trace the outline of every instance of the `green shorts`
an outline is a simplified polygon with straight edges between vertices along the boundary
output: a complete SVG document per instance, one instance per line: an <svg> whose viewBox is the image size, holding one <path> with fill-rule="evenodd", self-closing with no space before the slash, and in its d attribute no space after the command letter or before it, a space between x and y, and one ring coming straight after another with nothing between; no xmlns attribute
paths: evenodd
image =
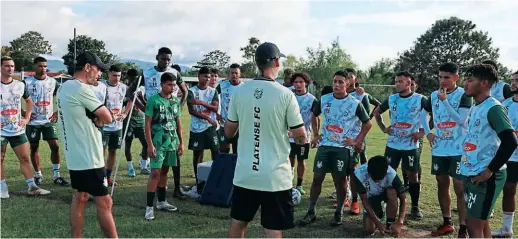
<svg viewBox="0 0 518 239"><path fill-rule="evenodd" d="M466 202L467 214L470 217L482 220L488 220L496 202L503 189L504 185L506 181L506 169L497 172L492 175L486 182L476 185L471 182L473 176L463 176L464 197Z"/></svg>
<svg viewBox="0 0 518 239"><path fill-rule="evenodd" d="M409 150L399 150L388 147L386 147L385 152L385 156L389 160L390 164L391 167L396 170L399 166L399 165L402 160L402 167L404 171L417 172L419 172L420 165L420 161L418 156L417 155L418 150L417 149Z"/></svg>
<svg viewBox="0 0 518 239"><path fill-rule="evenodd" d="M177 165L177 151L163 151L157 150L156 153L156 157L154 158L150 158L150 168L153 169L159 169L163 167L161 166L173 167Z"/></svg>
<svg viewBox="0 0 518 239"><path fill-rule="evenodd" d="M122 130L118 130L116 131L103 131L103 136L102 138L103 142L103 146L112 149L119 149L121 148L122 140Z"/></svg>
<svg viewBox="0 0 518 239"><path fill-rule="evenodd" d="M22 145L28 142L28 140L25 133L20 135L14 136L2 136L0 137L1 145L3 146L9 144L10 144L11 148L13 148L13 149L20 145Z"/></svg>
<svg viewBox="0 0 518 239"><path fill-rule="evenodd" d="M383 202L385 202L385 204L388 200L387 196L386 191L382 193L382 194L374 196L368 198L369 203L377 217L381 220L383 217L384 219L385 214L383 206ZM363 208L363 217L369 217L369 215L364 206Z"/></svg>
<svg viewBox="0 0 518 239"><path fill-rule="evenodd" d="M432 161L431 174L434 175L448 175L455 179L460 180L463 178L460 174L460 168L461 156L432 156Z"/></svg>
<svg viewBox="0 0 518 239"><path fill-rule="evenodd" d="M226 137L225 135L224 128L222 127L220 127L217 132L219 139L219 144L222 145L233 144L237 144L238 139L239 135L239 133L237 133L235 137L231 139Z"/></svg>
<svg viewBox="0 0 518 239"><path fill-rule="evenodd" d="M40 141L40 137L42 136L43 140L54 140L58 139L58 133L57 128L55 123L47 123L49 124L39 125L27 125L26 128L26 134L28 138L29 142L36 142Z"/></svg>
<svg viewBox="0 0 518 239"><path fill-rule="evenodd" d="M219 141L217 132L215 128L216 127L211 127L206 130L200 133L190 132L190 135L188 147L189 150L194 150L199 151L197 150L214 149L218 149L219 147Z"/></svg>
<svg viewBox="0 0 518 239"><path fill-rule="evenodd" d="M353 152L346 148L342 148L326 146L320 146L317 150L314 163L313 172L320 174L332 173L341 176L348 176L350 172L351 163L353 159Z"/></svg>

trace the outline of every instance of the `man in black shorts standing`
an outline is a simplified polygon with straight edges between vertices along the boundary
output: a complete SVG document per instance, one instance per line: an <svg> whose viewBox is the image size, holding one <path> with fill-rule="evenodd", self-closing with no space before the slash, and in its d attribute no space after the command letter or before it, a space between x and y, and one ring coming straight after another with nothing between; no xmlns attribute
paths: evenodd
<svg viewBox="0 0 518 239"><path fill-rule="evenodd" d="M239 127L240 132L237 164L233 181L234 187L231 212L232 224L228 232L228 238L243 238L248 224L254 217L260 206L261 209L261 222L266 238L282 238L282 230L286 230L294 227L294 212L292 198L292 171L289 159L290 146L286 129L290 129L290 134L300 146L306 142L307 135L296 98L292 91L275 81L278 75L280 64L280 57L284 57L275 44L266 42L256 48L255 61L261 73L260 77L244 84L232 95L227 121L225 125L225 135L231 139L237 132Z"/></svg>
<svg viewBox="0 0 518 239"><path fill-rule="evenodd" d="M97 219L106 238L118 238L112 213L112 199L108 192L108 182L105 174L103 153L102 134L98 128L110 123L114 120L108 108L96 98L90 86L96 83L97 77L101 70L108 70L107 66L94 54L87 52L77 56L76 72L73 79L62 84L57 93L57 101L59 113L58 120L58 125L64 147L64 152L70 174L71 185L74 191L71 207L70 219L72 238L82 237L84 210L90 194L95 198L97 209Z"/></svg>

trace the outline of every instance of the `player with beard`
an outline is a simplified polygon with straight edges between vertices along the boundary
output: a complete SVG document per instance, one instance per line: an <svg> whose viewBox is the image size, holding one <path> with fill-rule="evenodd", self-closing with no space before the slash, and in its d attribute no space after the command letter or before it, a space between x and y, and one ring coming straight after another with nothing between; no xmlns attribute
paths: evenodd
<svg viewBox="0 0 518 239"><path fill-rule="evenodd" d="M310 194L310 201L308 210L305 216L298 222L302 226L307 225L316 221L316 204L321 191L322 184L327 173L331 173L337 192L337 199L338 205L335 211L331 224L335 226L342 224L343 206L345 201L346 193L347 177L351 171L349 168L354 156L354 150L359 150L363 148L364 138L372 126L367 113L360 102L355 98L349 95L346 90L350 84L354 84L344 71L337 71L334 75L333 93L322 96L320 102L313 109L312 123L313 137L311 144L312 148L318 146L313 170L314 174ZM322 122L322 133L321 135L316 118L321 114L323 114L324 122Z"/></svg>
<svg viewBox="0 0 518 239"><path fill-rule="evenodd" d="M391 167L397 170L401 161L403 169L407 174L409 178L409 192L411 197L412 205L411 216L415 219L419 220L423 218L418 205L421 187L418 177L420 165L419 159L417 153L419 146L419 138L424 137L424 132L420 131L420 113L423 109L426 103L427 98L410 90L412 75L408 72L404 71L396 74L395 83L397 93L392 95L386 100L375 110L374 114L380 128L384 133L388 135L387 144L385 151L385 156L389 159ZM381 114L390 109L391 125L387 128L381 118Z"/></svg>
<svg viewBox="0 0 518 239"><path fill-rule="evenodd" d="M473 238L492 237L488 219L499 196L503 189L506 179L506 163L510 158L518 145L515 133L506 111L499 101L491 96L491 87L498 82L498 74L493 66L486 64L472 65L466 72L464 83L465 94L474 98L475 105L469 110L467 135L464 141L460 172L463 176L463 184L467 210L467 224L469 236Z"/></svg>
<svg viewBox="0 0 518 239"><path fill-rule="evenodd" d="M218 134L220 138L220 147L219 151L223 153L230 153L230 145L232 145L232 153L237 155L237 150L239 133L236 134L236 136L230 139L225 136L224 126L226 122L231 99L233 94L243 83L240 79L240 65L233 63L230 68L229 80L221 81L216 88L220 98L220 109L219 107L220 114L218 114L218 120L221 126L219 130Z"/></svg>
<svg viewBox="0 0 518 239"><path fill-rule="evenodd" d="M507 163L507 178L504 186L503 193L502 207L503 211L503 226L495 232L491 233L493 238L513 238L513 219L516 206L516 201L515 197L516 193L518 178L518 149L516 149ZM508 115L517 136L518 136L518 71L512 75L511 88L515 96L504 101L503 104L507 109Z"/></svg>
<svg viewBox="0 0 518 239"><path fill-rule="evenodd" d="M148 167L147 144L145 138L144 126L145 124L145 114L139 109L142 107L134 106L132 113L130 117L126 117L123 129L125 129L127 124L129 123L128 129L125 140L125 154L128 166L128 173L130 177L135 177L135 170L132 163L132 159L131 148L134 137L138 139L142 146L141 156L140 163L140 173L148 175L150 174ZM138 71L134 69L129 69L127 72L127 76L129 80L130 86L138 84ZM141 91L145 92L143 85L140 88ZM126 99L126 103L125 107L128 107L128 102ZM134 104L141 104L138 100Z"/></svg>
<svg viewBox="0 0 518 239"><path fill-rule="evenodd" d="M466 121L469 110L472 105L472 98L466 96L463 88L457 86L456 82L459 80L458 69L457 65L450 63L444 63L439 68L439 75L440 89L431 93L425 106L425 111L432 113L433 125L436 132L431 132L428 124L427 113L421 114L421 125L423 125L428 140L431 144L432 152L432 174L436 176L438 191L438 197L443 217L443 224L433 231L431 235L436 237L446 235L451 233L455 230L451 216L450 177L453 178L455 195L456 194L460 228L458 238L467 238L466 221L466 212L462 182L462 177L459 173L462 150L462 142L466 133L467 126Z"/></svg>
<svg viewBox="0 0 518 239"><path fill-rule="evenodd" d="M27 90L26 85L20 81L15 81L12 77L15 69L14 60L9 57L1 57L1 70L0 101L0 110L2 113L0 117L1 123L0 137L1 145L1 173L0 171L1 183L0 189L1 194L1 198L9 198L8 188L6 183L5 164L5 155L7 148L7 144L10 144L20 163L20 168L28 186L27 195L46 195L51 193L49 191L39 188L35 183L29 160L29 146L24 127L31 117L33 105L31 97ZM26 106L26 112L24 120L21 115L22 107L21 100L25 100Z"/></svg>
<svg viewBox="0 0 518 239"><path fill-rule="evenodd" d="M34 103L33 110L30 120L26 128L26 134L30 143L31 159L35 172L35 176L34 180L37 185L41 185L43 178L40 167L40 154L38 150L39 146L40 137L43 136L43 140L47 141L51 152L51 160L54 174L53 179L54 183L63 186L69 186L69 184L64 178L60 176L60 160L58 134L56 125L57 117L57 109L55 112L53 107L57 81L53 78L47 75L47 60L42 57L36 57L33 62L35 70L35 76L27 78L24 81Z"/></svg>
<svg viewBox="0 0 518 239"><path fill-rule="evenodd" d="M289 81L293 82L294 91L304 123L305 128L307 135L307 140L305 144L301 145L296 144L294 139L290 137L291 150L289 156L292 168L292 170L295 166L295 162L297 162L297 181L296 188L303 196L305 192L302 186L304 174L306 167L305 159L308 159L310 146L311 123L312 111L318 102L314 96L307 92L307 86L310 82L309 76L305 73L295 72Z"/></svg>
<svg viewBox="0 0 518 239"><path fill-rule="evenodd" d="M498 81L492 86L491 91L491 96L501 102L502 102L507 99L513 97L513 94L510 85L502 81ZM492 60L486 60L481 63L483 64L488 64L494 67L498 74L498 66L496 62Z"/></svg>
<svg viewBox="0 0 518 239"><path fill-rule="evenodd" d="M176 97L181 97L181 105L183 106L187 100L187 87L181 76L180 71L174 68L169 66L171 62L172 52L168 47L163 47L158 50L157 56L156 54L157 65L153 67L143 70L143 77L139 86L135 85L128 88L127 95L128 103L133 100L133 95L136 91L138 87L144 86L145 90L145 94L139 93L137 94L138 100L143 103L135 105L140 108L141 111L145 111L145 107L147 100L150 97L156 94L160 91L160 83L161 75L168 71L174 75L175 75L177 85L174 92L172 94ZM181 160L178 160L177 164L172 167L175 187L173 197L185 198L185 195L181 192L180 183L180 176Z"/></svg>

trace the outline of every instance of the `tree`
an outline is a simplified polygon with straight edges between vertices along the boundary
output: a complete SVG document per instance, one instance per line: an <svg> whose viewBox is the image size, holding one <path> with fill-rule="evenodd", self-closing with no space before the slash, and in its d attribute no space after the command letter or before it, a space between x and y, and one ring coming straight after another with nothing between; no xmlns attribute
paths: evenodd
<svg viewBox="0 0 518 239"><path fill-rule="evenodd" d="M105 44L102 40L98 40L85 35L78 35L76 41L76 46L77 56L87 51L91 52L97 55L105 64L109 65L114 64L118 62L117 56L110 53L105 49ZM71 38L68 47L68 53L62 57L64 63L67 67L69 75L74 73L74 42Z"/></svg>
<svg viewBox="0 0 518 239"><path fill-rule="evenodd" d="M229 66L230 58L226 53L219 50L214 50L204 55L202 60L197 63L199 68L200 67L204 67L203 66L211 68L215 68L221 71L223 71Z"/></svg>
<svg viewBox="0 0 518 239"><path fill-rule="evenodd" d="M482 62L483 60L490 59L495 60L499 58L499 49L492 46L493 42L486 32L476 31L476 25L472 22L454 17L449 18L436 21L427 31L416 40L413 47L399 55L397 62L396 69L401 70L407 70L415 75L420 85L420 92L429 93L439 88L439 83L437 79L438 71L438 67L443 63L448 62L452 62L458 65L461 73L465 71L470 65ZM501 73L506 74L508 70L501 66Z"/></svg>
<svg viewBox="0 0 518 239"><path fill-rule="evenodd" d="M44 39L44 37L38 32L34 31L30 31L23 34L19 37L10 42L10 48L11 56L15 62L15 70L19 71L23 69L24 70L31 70L32 68L34 58L40 55L47 54L52 54L52 48L50 43ZM2 54L4 50L4 47L2 47Z"/></svg>
<svg viewBox="0 0 518 239"><path fill-rule="evenodd" d="M336 71L345 69L346 68L355 68L356 66L353 62L350 56L345 49L340 46L338 37L337 39L333 41L329 47L323 48L321 44L316 48L307 48L308 58L302 58L298 68L301 70L309 73L313 81L317 83L319 90L324 86L332 84L333 75Z"/></svg>
<svg viewBox="0 0 518 239"><path fill-rule="evenodd" d="M12 48L9 46L2 46L1 50L1 54L0 54L3 58L3 56L8 56L9 58L12 54Z"/></svg>
<svg viewBox="0 0 518 239"><path fill-rule="evenodd" d="M362 82L369 84L390 85L394 84L394 75L395 60L386 58L382 58L380 61L375 62L373 66L369 67L367 71L362 74L365 74L361 76Z"/></svg>
<svg viewBox="0 0 518 239"><path fill-rule="evenodd" d="M296 56L292 55L288 55L286 58L286 59L283 64L283 67L288 68L297 69L300 63Z"/></svg>
<svg viewBox="0 0 518 239"><path fill-rule="evenodd" d="M129 69L136 69L139 73L143 71L142 70L136 63L132 62L126 62L122 63L118 63L117 65L120 67L122 76L122 81L127 82L128 79L126 74Z"/></svg>
<svg viewBox="0 0 518 239"><path fill-rule="evenodd" d="M239 50L243 52L243 58L245 58L245 63L242 64L240 70L241 68L241 73L242 77L255 77L257 74L257 68L255 62L255 53L256 49L261 43L259 39L255 37L250 37L248 43L249 44L244 47L239 48L241 49Z"/></svg>

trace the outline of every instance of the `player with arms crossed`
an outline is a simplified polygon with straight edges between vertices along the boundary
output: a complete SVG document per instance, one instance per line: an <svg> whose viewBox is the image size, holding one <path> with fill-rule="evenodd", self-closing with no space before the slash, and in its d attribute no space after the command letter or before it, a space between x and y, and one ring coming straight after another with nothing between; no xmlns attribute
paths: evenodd
<svg viewBox="0 0 518 239"><path fill-rule="evenodd" d="M313 108L312 123L313 137L311 143L312 148L318 146L313 169L314 174L310 192L310 199L308 211L304 217L298 222L302 226L312 223L317 219L316 214L316 203L321 192L322 184L327 173L331 173L337 192L337 201L338 205L335 211L331 224L335 226L342 224L343 209L343 205L345 201L346 193L347 177L351 171L350 168L354 155L354 151L362 149L364 140L366 135L372 126L367 113L359 101L347 93L346 89L352 82L345 71L337 71L334 75L333 92L322 96L320 102ZM317 118L323 113L322 134L320 134Z"/></svg>
<svg viewBox="0 0 518 239"><path fill-rule="evenodd" d="M412 92L410 88L412 75L408 72L404 71L396 74L395 83L397 93L392 95L386 100L375 110L374 115L381 130L388 135L387 144L385 151L385 155L389 161L391 167L397 170L401 161L403 169L407 174L410 182L409 188L412 204L411 216L415 219L421 220L423 216L419 209L418 204L421 186L418 177L418 173L420 166L419 158L417 156L417 150L419 146L418 139L424 137L424 132L420 131L420 113L425 105L427 99L422 95ZM390 110L391 125L387 128L381 119L381 114L387 110Z"/></svg>
<svg viewBox="0 0 518 239"><path fill-rule="evenodd" d="M102 139L102 135L98 128L113 121L112 115L102 102L97 99L90 85L98 84L97 80L102 70L107 70L107 66L94 54L86 52L77 57L74 79L67 81L60 86L57 95L57 102L59 111L58 122L61 140L63 144L64 152L70 174L71 185L74 190L70 216L70 221L72 237L77 238L83 236L84 212L90 194L96 199L97 219L105 237L110 238L118 238L117 232L112 214L112 199L108 192L108 183L105 175Z"/></svg>
<svg viewBox="0 0 518 239"><path fill-rule="evenodd" d="M147 144L148 145L147 152L150 158L151 173L148 180L147 189L147 204L146 208L145 219L150 220L154 219L154 214L153 205L156 191L158 198L157 209L172 212L177 211L177 207L170 204L166 201L166 197L167 175L170 167L176 166L178 159L178 155L183 155L183 141L181 123L181 111L180 100L172 95L175 89L177 80L174 74L168 72L161 75L161 91L149 98L146 107L145 131Z"/></svg>
<svg viewBox="0 0 518 239"><path fill-rule="evenodd" d="M513 97L513 93L511 89L510 85L502 81L497 81L491 88L491 96L501 102L502 102L509 98ZM486 60L481 63L483 64L488 64L494 67L498 74L498 66L496 62L492 60Z"/></svg>
<svg viewBox="0 0 518 239"><path fill-rule="evenodd" d="M54 174L53 179L54 183L63 186L69 186L68 182L60 176L60 160L58 136L57 128L55 123L57 120L57 111L54 111L53 105L54 103L53 99L56 92L56 85L57 83L55 79L47 75L47 60L42 57L36 57L33 62L35 70L35 75L24 80L31 98L34 103L31 118L26 129L26 133L30 143L31 155L31 159L35 172L35 176L34 180L37 185L41 185L43 178L40 167L40 154L38 150L39 146L40 137L43 136L43 140L47 141L51 152L51 160Z"/></svg>
<svg viewBox="0 0 518 239"><path fill-rule="evenodd" d="M225 136L224 126L226 122L228 114L229 107L231 103L231 99L233 94L243 83L240 79L240 65L235 63L230 66L229 80L221 81L216 89L220 97L220 115L218 115L218 121L220 122L221 126L218 134L220 138L220 152L225 153L230 153L230 145L232 145L232 153L237 154L239 132L235 137L230 139Z"/></svg>
<svg viewBox="0 0 518 239"><path fill-rule="evenodd" d="M131 148L134 137L138 139L142 146L141 156L140 163L140 173L148 175L151 173L148 168L147 145L145 138L144 128L145 122L145 116L144 112L140 110L143 106L138 97L134 104L140 104L140 107L135 105L133 106L133 110L131 116L125 118L124 123L123 130L129 122L128 130L125 139L125 154L128 166L128 174L131 178L135 176L135 170L132 163L132 159ZM138 71L134 69L129 69L127 72L127 76L130 82L130 86L138 83ZM144 85L140 87L141 92L145 92ZM126 104L125 107L128 107L128 103L133 100L133 97L130 101L126 100Z"/></svg>
<svg viewBox="0 0 518 239"><path fill-rule="evenodd" d="M124 98L126 94L127 86L120 82L121 75L121 71L119 67L113 64L109 69L108 76L108 80L103 82L106 86L106 106L113 116L114 121L103 126L103 143L104 151L108 150L106 173L109 186L112 186L113 182L111 176L112 169L115 165L117 150L121 148L122 142L123 126L123 122L133 105L132 101L127 102L126 106L123 111Z"/></svg>
<svg viewBox="0 0 518 239"><path fill-rule="evenodd" d="M354 183L358 185L356 187L360 196L364 208L363 221L363 226L366 236L372 236L377 229L383 234L390 234L393 236L398 237L405 218L407 206L405 192L403 185L395 170L389 166L388 160L383 156L376 156L369 159L368 163L361 166L354 171ZM380 221L385 215L382 203L386 202L386 227ZM396 223L396 218L398 207L398 199L399 201L399 216Z"/></svg>
<svg viewBox="0 0 518 239"><path fill-rule="evenodd" d="M421 114L421 124L424 128L427 138L431 145L432 153L432 166L431 173L436 176L438 192L438 197L443 217L443 224L431 233L436 237L446 235L455 231L451 216L450 177L454 178L453 179L455 195L456 194L460 228L458 235L459 238L467 238L466 221L466 212L462 182L462 177L459 171L462 152L463 140L466 133L467 126L466 122L467 116L472 105L472 98L466 95L463 88L457 86L456 82L459 81L458 66L452 63L444 63L439 68L439 75L440 89L431 93L424 108L427 111ZM426 112L432 113L433 125L435 132L431 132L429 126Z"/></svg>
<svg viewBox="0 0 518 239"><path fill-rule="evenodd" d="M20 163L20 168L28 186L27 195L46 195L51 193L49 191L39 188L35 183L29 160L29 147L28 140L25 133L25 127L32 115L33 102L24 82L18 81L12 78L15 69L14 60L9 57L1 57L1 75L0 96L1 127L0 131L1 153L1 183L0 198L9 198L8 188L6 183L5 164L5 155L7 148L7 144L10 144L16 155ZM22 109L22 99L24 99L26 104L26 112L24 120L21 115Z"/></svg>
<svg viewBox="0 0 518 239"><path fill-rule="evenodd" d="M294 139L290 137L291 150L289 156L291 164L293 169L297 161L297 180L296 189L303 195L305 194L302 185L306 165L305 160L308 159L310 146L311 121L314 107L319 103L314 96L307 92L307 86L310 82L309 74L297 72L292 75L290 80L293 84L294 88L294 92L298 103L301 115L303 119L305 128L307 135L307 140L305 144L301 145L296 144Z"/></svg>
<svg viewBox="0 0 518 239"><path fill-rule="evenodd" d="M216 119L216 113L218 112L219 104L218 92L207 84L210 78L210 70L206 67L201 67L198 72L198 84L190 88L187 103L190 116L191 114L190 133L188 149L193 151L193 167L197 182L197 165L203 161L203 154L205 149L209 149L211 152L211 158L212 160L216 159L219 147L219 138L216 129L217 124ZM198 193L201 190L200 185L198 185Z"/></svg>
<svg viewBox="0 0 518 239"><path fill-rule="evenodd" d="M515 197L516 193L518 178L518 149L516 149L507 163L507 176L503 191L503 198L502 202L503 214L503 227L492 233L493 238L513 238L513 219L516 206L516 201ZM503 104L507 109L508 115L513 127L514 127L516 136L518 136L518 71L512 75L511 89L514 93L514 97L506 99Z"/></svg>
<svg viewBox="0 0 518 239"><path fill-rule="evenodd" d="M491 96L491 88L498 80L497 72L491 65L479 64L470 67L466 72L464 83L465 94L474 98L475 105L471 109L467 120L468 124L467 135L464 141L460 172L464 176L463 184L467 210L467 224L469 236L475 238L491 237L490 225L488 220L498 197L502 191L506 180L506 163L512 155L518 145L514 130L508 117L505 109L500 102Z"/></svg>
<svg viewBox="0 0 518 239"><path fill-rule="evenodd" d="M294 93L274 80L278 77L281 57L285 57L275 44L267 42L258 46L255 53L255 61L261 73L260 77L250 81L239 88L232 96L225 128L225 133L228 138L232 138L237 132L239 127L240 132L237 162L233 181L234 187L231 212L232 224L228 232L228 238L243 238L248 224L254 217L258 209L261 208L261 224L264 229L265 238L281 238L283 230L294 228L294 211L292 197L292 169L288 158L290 149L288 137L285 129L290 129L296 143L303 145L306 141L306 134L303 122Z"/></svg>

